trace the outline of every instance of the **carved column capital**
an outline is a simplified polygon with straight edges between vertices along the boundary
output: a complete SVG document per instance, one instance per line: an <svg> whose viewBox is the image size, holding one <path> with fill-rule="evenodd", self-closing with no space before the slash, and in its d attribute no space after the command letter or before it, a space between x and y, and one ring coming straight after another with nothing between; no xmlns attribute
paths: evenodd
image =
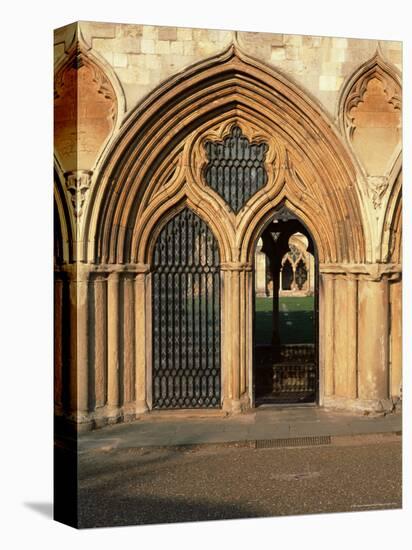
<svg viewBox="0 0 412 550"><path fill-rule="evenodd" d="M401 264L386 263L388 264L380 263L364 264L320 264L319 270L322 277L329 276L344 276L348 278L356 277L358 279L371 280L380 281L384 276L392 280L401 277Z"/></svg>
<svg viewBox="0 0 412 550"><path fill-rule="evenodd" d="M93 172L89 170L75 170L64 173L65 178L66 188L69 194L73 210L74 216L79 219L83 213L83 209L91 183L91 179Z"/></svg>
<svg viewBox="0 0 412 550"><path fill-rule="evenodd" d="M225 262L220 265L221 270L224 271L233 271L237 272L252 271L252 267L251 264L244 262Z"/></svg>

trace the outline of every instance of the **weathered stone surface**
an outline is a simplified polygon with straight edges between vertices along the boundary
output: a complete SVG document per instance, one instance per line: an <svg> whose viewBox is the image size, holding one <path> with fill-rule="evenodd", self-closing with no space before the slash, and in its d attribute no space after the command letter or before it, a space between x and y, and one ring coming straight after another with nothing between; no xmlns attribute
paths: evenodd
<svg viewBox="0 0 412 550"><path fill-rule="evenodd" d="M158 228L184 203L209 224L221 248L222 296L222 408L228 413L239 413L253 406L253 254L260 234L282 197L313 234L320 265L319 309L320 313L319 341L320 365L319 403L346 409L385 411L401 396L401 195L400 75L401 43L366 40L115 24L79 23L85 36L72 46L77 25L56 32L56 196L59 274L69 277L67 291L57 285L56 409L92 427L143 416L151 406L151 244ZM203 183L204 140L221 140L234 124L240 125L245 136L269 144L265 161L268 182L236 215ZM63 346L69 347L69 376L63 377ZM61 326L70 319L69 344L63 344ZM77 219L70 209L71 189L75 191ZM127 110L117 117L122 93ZM80 176L87 176L87 185L81 186ZM265 286L261 272L257 285Z"/></svg>

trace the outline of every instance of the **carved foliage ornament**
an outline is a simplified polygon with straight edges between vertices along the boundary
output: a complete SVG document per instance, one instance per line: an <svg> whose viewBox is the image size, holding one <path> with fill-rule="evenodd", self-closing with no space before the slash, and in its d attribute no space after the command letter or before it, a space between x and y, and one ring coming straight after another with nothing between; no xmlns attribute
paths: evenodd
<svg viewBox="0 0 412 550"><path fill-rule="evenodd" d="M66 187L69 194L71 203L73 208L73 213L76 218L80 218L82 214L85 201L90 187L92 172L87 170L79 170L65 173Z"/></svg>

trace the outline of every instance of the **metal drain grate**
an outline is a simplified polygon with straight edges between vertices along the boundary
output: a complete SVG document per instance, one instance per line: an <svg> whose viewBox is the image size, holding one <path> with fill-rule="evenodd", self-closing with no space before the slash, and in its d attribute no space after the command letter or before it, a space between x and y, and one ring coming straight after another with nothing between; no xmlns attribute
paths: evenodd
<svg viewBox="0 0 412 550"><path fill-rule="evenodd" d="M277 439L255 440L255 449L267 448L288 447L302 447L309 446L326 445L331 444L331 436L313 436L309 437L288 438L282 439Z"/></svg>

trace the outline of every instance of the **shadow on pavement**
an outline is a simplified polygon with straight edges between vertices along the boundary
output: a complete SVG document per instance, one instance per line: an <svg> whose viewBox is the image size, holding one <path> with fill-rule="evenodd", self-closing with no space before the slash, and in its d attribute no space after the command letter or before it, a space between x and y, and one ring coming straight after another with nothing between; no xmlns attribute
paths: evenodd
<svg viewBox="0 0 412 550"><path fill-rule="evenodd" d="M53 519L53 503L51 502L24 502L23 504L28 508L29 508L38 513L50 519Z"/></svg>

